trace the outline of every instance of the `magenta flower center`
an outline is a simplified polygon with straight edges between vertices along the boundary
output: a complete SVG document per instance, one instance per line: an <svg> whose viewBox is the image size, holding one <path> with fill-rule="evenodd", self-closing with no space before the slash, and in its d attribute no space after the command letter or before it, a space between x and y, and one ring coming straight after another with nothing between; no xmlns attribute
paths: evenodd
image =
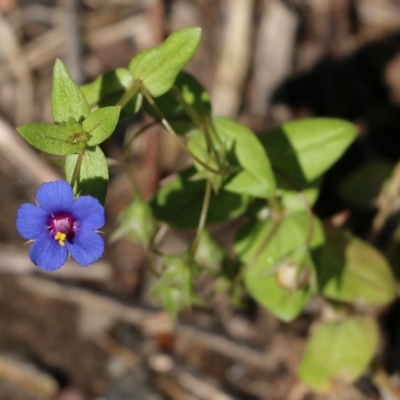
<svg viewBox="0 0 400 400"><path fill-rule="evenodd" d="M72 239L76 232L77 223L71 215L67 213L59 213L61 214L52 215L49 221L49 229L55 240L57 240L61 246L65 246L65 239Z"/></svg>

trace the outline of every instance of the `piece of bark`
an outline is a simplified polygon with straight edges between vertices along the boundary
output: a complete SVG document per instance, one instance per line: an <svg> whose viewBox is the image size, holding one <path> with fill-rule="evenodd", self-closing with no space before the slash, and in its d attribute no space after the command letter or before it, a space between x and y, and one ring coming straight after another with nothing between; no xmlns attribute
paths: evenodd
<svg viewBox="0 0 400 400"><path fill-rule="evenodd" d="M272 95L278 86L282 84L285 78L289 77L292 67L292 61L298 24L298 19L294 12L282 1L273 0L263 1L263 12L259 28L257 33L253 72L253 79L251 87L252 94L249 107L251 113L259 117L265 117L267 113Z"/></svg>
<svg viewBox="0 0 400 400"><path fill-rule="evenodd" d="M212 92L212 101L214 113L217 115L235 117L237 114L241 105L245 81L248 71L251 46L251 34L253 7L254 3L253 0L228 0L226 3L226 25L224 33L224 41L214 80L214 84Z"/></svg>

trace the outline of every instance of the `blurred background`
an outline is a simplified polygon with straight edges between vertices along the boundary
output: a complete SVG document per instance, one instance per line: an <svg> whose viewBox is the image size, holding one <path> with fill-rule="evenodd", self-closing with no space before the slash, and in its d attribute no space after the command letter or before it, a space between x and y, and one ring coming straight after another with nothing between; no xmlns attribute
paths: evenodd
<svg viewBox="0 0 400 400"><path fill-rule="evenodd" d="M296 378L296 366L303 350L308 329L319 308L318 300L313 301L304 314L293 323L285 324L253 304L242 310L235 309L224 295L217 296L207 309L186 311L174 328L166 314L149 297L150 278L146 272L143 251L130 241L122 240L108 245L104 259L87 269L71 264L52 274L43 274L29 262L28 250L14 228L15 213L20 204L31 200L41 182L62 177L57 160L47 158L27 146L15 130L16 126L31 122L52 122L50 102L53 63L57 57L64 60L77 84L88 83L102 73L128 64L131 58L144 49L161 43L170 32L186 27L201 26L203 34L199 51L186 70L195 75L211 94L214 114L236 118L259 134L291 119L312 116L330 116L348 119L358 125L358 140L327 175L315 211L321 218L338 220L361 237L368 238L376 221L377 209L384 221L399 208L398 189L391 204L377 201L383 182L391 176L400 152L400 0L6 0L0 0L0 383L0 400L57 400L195 400L263 399L267 400L372 399L399 399L400 340L399 308L396 304L381 317L385 334L382 355L393 386L389 397L384 397L366 376L354 385L337 386L330 394L313 394ZM148 198L156 191L162 179L187 162L173 140L159 128L153 128L134 143L134 166L143 192ZM111 181L106 205L108 220L105 232L107 238L115 228L117 216L133 199L128 179L118 164L122 159L124 142L147 117L141 116L120 122L116 134L102 146L108 158L118 160L111 168ZM173 234L167 244L172 252L186 247L185 234ZM354 173L366 165L373 165L360 179L354 178ZM397 247L392 245L393 267L398 264ZM376 245L384 245L384 230Z"/></svg>

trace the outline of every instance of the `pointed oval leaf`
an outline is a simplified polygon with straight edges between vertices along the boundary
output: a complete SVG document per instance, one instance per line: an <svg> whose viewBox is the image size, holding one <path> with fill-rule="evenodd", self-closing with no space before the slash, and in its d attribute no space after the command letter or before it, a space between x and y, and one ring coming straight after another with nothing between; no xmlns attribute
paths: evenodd
<svg viewBox="0 0 400 400"><path fill-rule="evenodd" d="M136 80L141 80L152 96L157 97L165 93L173 84L178 74L182 69L193 57L198 47L201 37L201 28L188 28L172 33L161 45L145 50L130 61L129 71Z"/></svg>
<svg viewBox="0 0 400 400"><path fill-rule="evenodd" d="M99 145L85 150L81 155L70 155L66 157L65 166L65 172L67 180L71 182L77 162L81 162L78 176L73 189L76 195L90 195L98 199L104 205L108 186L109 177L107 161Z"/></svg>
<svg viewBox="0 0 400 400"><path fill-rule="evenodd" d="M52 110L54 121L59 122L67 122L71 116L77 121L81 122L83 119L88 117L90 113L89 107L85 97L81 90L72 79L65 65L61 60L57 59L54 66L53 75L52 102Z"/></svg>
<svg viewBox="0 0 400 400"><path fill-rule="evenodd" d="M338 322L323 322L316 326L312 333L304 354L298 368L298 375L308 386L317 391L327 392L333 388L334 383L341 382L349 383L355 381L363 372L371 361L377 349L379 334L378 328L376 323L372 318L366 317L353 317L347 320Z"/></svg>
<svg viewBox="0 0 400 400"><path fill-rule="evenodd" d="M329 118L311 118L288 122L261 137L261 141L270 158L272 165L300 185L305 182L309 182L320 176L335 163L355 138L357 131L356 126L344 120Z"/></svg>
<svg viewBox="0 0 400 400"><path fill-rule="evenodd" d="M383 305L393 301L396 295L396 281L391 269L383 255L376 249L367 243L339 229L330 227L326 229L327 239L326 246L324 246L318 272L319 285L322 293L329 298L340 301L351 303L361 303L371 305Z"/></svg>
<svg viewBox="0 0 400 400"><path fill-rule="evenodd" d="M64 156L76 153L79 153L83 151L86 145L85 141L80 141L79 136L72 134L66 126L44 123L34 123L21 126L17 128L18 131L27 142L36 148L47 153L51 154Z"/></svg>
<svg viewBox="0 0 400 400"><path fill-rule="evenodd" d="M120 111L120 106L115 106L113 107L104 107L97 110L90 114L88 118L82 122L82 127L84 131L90 135L89 139L86 144L89 146L95 146L101 143L109 137L114 131L119 119Z"/></svg>
<svg viewBox="0 0 400 400"><path fill-rule="evenodd" d="M195 228L198 226L205 189L205 182L189 180L196 170L191 168L174 177L169 183L159 189L154 198L149 202L156 219L167 222L173 226L186 229ZM245 212L251 201L249 196L240 195L223 191L220 191L217 195L213 195L211 199L206 225L214 224L232 219L241 215Z"/></svg>
<svg viewBox="0 0 400 400"><path fill-rule="evenodd" d="M276 231L274 225L271 221L265 222L250 222L240 229L236 238L234 248L246 270L245 277L246 288L254 299L284 321L290 321L297 317L307 303L314 291L313 285L314 277L314 262L318 257L318 252L324 240L323 230L320 222L315 218L310 221L307 213L297 213L289 216L281 223ZM308 250L305 244L310 234L312 234L311 242Z"/></svg>

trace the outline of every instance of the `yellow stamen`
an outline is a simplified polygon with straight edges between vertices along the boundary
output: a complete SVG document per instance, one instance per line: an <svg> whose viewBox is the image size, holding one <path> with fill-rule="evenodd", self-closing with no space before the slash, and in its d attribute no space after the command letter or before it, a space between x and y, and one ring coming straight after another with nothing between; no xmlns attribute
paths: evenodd
<svg viewBox="0 0 400 400"><path fill-rule="evenodd" d="M55 240L59 240L58 241L61 246L63 246L65 245L66 236L68 236L64 233L62 232L57 232L55 236L54 237Z"/></svg>

